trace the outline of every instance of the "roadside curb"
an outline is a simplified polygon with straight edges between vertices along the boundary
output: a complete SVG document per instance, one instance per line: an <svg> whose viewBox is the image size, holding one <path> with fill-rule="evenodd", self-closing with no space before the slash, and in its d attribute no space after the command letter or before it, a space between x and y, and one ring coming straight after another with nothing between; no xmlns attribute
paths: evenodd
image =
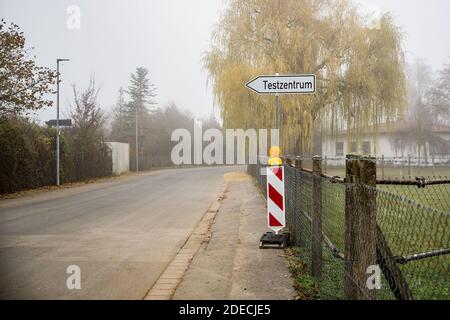
<svg viewBox="0 0 450 320"><path fill-rule="evenodd" d="M227 181L224 181L217 199L210 206L192 233L173 259L166 268L155 283L147 293L143 299L146 300L170 300L175 292L176 288L181 282L192 260L204 242L208 240L210 228L222 204L228 185Z"/></svg>

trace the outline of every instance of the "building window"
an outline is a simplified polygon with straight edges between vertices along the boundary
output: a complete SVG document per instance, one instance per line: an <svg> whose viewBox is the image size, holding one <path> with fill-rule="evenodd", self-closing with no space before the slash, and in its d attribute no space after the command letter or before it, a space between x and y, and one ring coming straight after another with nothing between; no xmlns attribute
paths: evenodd
<svg viewBox="0 0 450 320"><path fill-rule="evenodd" d="M336 156L343 156L344 154L344 143L342 142L336 142Z"/></svg>
<svg viewBox="0 0 450 320"><path fill-rule="evenodd" d="M351 148L350 152L353 153L357 153L357 144L354 140L352 143L351 141Z"/></svg>
<svg viewBox="0 0 450 320"><path fill-rule="evenodd" d="M366 155L370 154L371 152L371 145L370 141L364 141L362 144L362 153Z"/></svg>

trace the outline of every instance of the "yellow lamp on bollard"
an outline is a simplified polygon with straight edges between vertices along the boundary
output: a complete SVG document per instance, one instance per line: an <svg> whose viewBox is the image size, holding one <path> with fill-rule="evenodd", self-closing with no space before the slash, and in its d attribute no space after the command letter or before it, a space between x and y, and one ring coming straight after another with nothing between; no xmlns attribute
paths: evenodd
<svg viewBox="0 0 450 320"><path fill-rule="evenodd" d="M280 166L282 165L282 161L280 157L281 151L279 147L277 146L272 146L269 150L269 156L268 165L271 166Z"/></svg>

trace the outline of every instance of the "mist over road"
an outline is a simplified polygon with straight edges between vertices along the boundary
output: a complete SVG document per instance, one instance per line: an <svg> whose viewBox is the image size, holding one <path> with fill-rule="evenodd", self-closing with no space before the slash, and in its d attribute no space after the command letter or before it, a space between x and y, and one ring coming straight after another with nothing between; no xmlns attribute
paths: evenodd
<svg viewBox="0 0 450 320"><path fill-rule="evenodd" d="M223 173L243 170L243 166L215 167L164 170L61 190L41 193L13 200L0 200L0 299L141 299L152 285L185 241L217 195L223 182ZM69 275L65 271L70 264L81 267L81 290L69 290L65 284Z"/></svg>

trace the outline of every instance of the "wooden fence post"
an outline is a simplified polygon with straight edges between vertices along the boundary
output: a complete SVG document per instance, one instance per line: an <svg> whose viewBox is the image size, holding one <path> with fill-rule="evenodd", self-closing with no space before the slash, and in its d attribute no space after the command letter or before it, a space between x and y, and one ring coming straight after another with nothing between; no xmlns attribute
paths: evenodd
<svg viewBox="0 0 450 320"><path fill-rule="evenodd" d="M322 275L322 180L321 176L322 172L321 156L313 156L313 170L312 207L312 241L311 245L312 251L312 259L311 272L313 277L320 279Z"/></svg>
<svg viewBox="0 0 450 320"><path fill-rule="evenodd" d="M374 299L374 291L367 288L367 267L377 264L376 245L376 204L375 200L376 196L375 192L376 184L376 158L364 158L354 155L347 155L346 162L346 178L345 207L345 273L344 290L346 299L351 300Z"/></svg>
<svg viewBox="0 0 450 320"><path fill-rule="evenodd" d="M288 166L292 166L292 157L288 155L288 156L285 157L285 164Z"/></svg>
<svg viewBox="0 0 450 320"><path fill-rule="evenodd" d="M294 163L294 167L300 170L302 167L302 162L301 157L297 156L298 157L295 157Z"/></svg>

